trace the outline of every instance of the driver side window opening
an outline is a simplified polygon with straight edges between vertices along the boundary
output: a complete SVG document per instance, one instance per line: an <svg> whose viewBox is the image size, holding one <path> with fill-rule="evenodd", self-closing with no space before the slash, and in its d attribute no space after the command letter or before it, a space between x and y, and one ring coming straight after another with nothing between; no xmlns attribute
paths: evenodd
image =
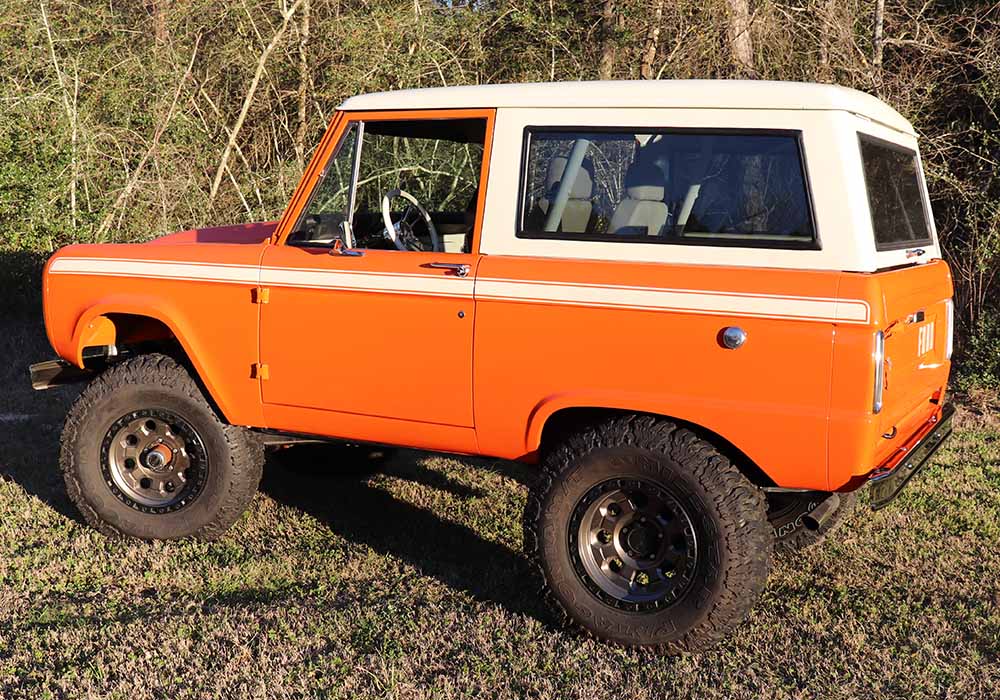
<svg viewBox="0 0 1000 700"><path fill-rule="evenodd" d="M485 117L459 119L424 119L358 122L350 127L328 167L288 243L299 245L333 245L337 237L353 248L425 251L452 253L470 252L475 221L487 125Z"/></svg>

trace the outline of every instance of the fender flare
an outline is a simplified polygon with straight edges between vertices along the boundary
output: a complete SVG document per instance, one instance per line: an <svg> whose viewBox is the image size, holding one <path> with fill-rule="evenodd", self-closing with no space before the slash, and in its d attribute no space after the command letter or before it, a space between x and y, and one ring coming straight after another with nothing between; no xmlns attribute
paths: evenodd
<svg viewBox="0 0 1000 700"><path fill-rule="evenodd" d="M719 437L742 454L758 470L770 479L770 475L751 454L747 453L710 419L711 408L707 403L698 411L700 402L692 402L690 398L676 397L675 401L667 397L638 394L596 393L571 393L550 396L538 402L528 417L525 439L525 454L534 454L539 450L544 429L552 417L560 411L571 409L587 409L621 411L654 415L682 422L705 430Z"/></svg>
<svg viewBox="0 0 1000 700"><path fill-rule="evenodd" d="M77 321L71 342L72 362L79 368L84 369L83 351L86 347L115 344L117 333L114 323L107 315L124 314L152 319L161 323L167 328L180 345L209 396L226 419L231 415L226 397L211 380L211 373L206 370L197 340L182 330L183 325L175 320L183 318L183 313L167 300L157 297L130 294L106 297L83 312Z"/></svg>

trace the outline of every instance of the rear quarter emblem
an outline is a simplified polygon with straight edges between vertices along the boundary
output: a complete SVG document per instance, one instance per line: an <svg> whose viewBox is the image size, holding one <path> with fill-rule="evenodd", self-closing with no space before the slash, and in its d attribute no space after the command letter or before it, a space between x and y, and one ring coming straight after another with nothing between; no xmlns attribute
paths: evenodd
<svg viewBox="0 0 1000 700"><path fill-rule="evenodd" d="M918 356L922 356L932 350L934 346L934 335L935 323L933 321L922 326L918 330Z"/></svg>

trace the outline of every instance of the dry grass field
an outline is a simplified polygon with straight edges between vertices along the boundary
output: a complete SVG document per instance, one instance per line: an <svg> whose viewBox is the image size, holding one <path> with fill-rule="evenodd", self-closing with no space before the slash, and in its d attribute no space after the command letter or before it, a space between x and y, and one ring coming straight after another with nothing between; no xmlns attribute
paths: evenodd
<svg viewBox="0 0 1000 700"><path fill-rule="evenodd" d="M0 623L0 698L405 698L987 698L1000 696L1000 425L995 398L981 397L960 409L957 433L929 470L891 507L874 515L864 506L824 545L806 555L779 559L761 602L733 638L710 654L672 659L612 649L553 627L536 597L538 584L521 556L520 516L532 470L525 466L405 452L393 459L385 473L367 479L337 475L337 464L293 472L269 462L259 496L228 536L218 543L139 543L107 540L84 525L68 501L56 467L59 427L72 391L31 393L25 364L49 355L42 331L33 321L13 321L0 328Z"/></svg>

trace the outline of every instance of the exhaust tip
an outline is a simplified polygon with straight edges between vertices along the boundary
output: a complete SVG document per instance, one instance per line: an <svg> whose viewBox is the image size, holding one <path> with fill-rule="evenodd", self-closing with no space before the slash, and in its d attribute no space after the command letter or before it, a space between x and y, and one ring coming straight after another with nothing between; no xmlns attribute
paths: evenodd
<svg viewBox="0 0 1000 700"><path fill-rule="evenodd" d="M832 493L812 510L802 516L802 522L805 528L814 532L820 532L828 523L830 519L840 506L840 496L836 493Z"/></svg>

